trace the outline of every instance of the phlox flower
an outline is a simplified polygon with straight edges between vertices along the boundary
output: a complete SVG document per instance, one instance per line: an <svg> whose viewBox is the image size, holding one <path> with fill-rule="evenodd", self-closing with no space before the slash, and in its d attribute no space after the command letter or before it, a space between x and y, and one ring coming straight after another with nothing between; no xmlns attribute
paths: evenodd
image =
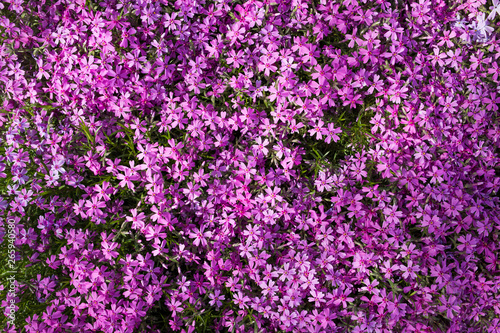
<svg viewBox="0 0 500 333"><path fill-rule="evenodd" d="M269 58L265 56L262 56L260 60L262 61L258 64L258 67L259 71L264 71L265 76L269 76L271 71L274 72L278 69L277 68L274 64L275 60L274 58Z"/></svg>
<svg viewBox="0 0 500 333"><path fill-rule="evenodd" d="M493 7L492 5L490 8L490 14L489 14L487 19L491 21L492 20L494 19L497 14L500 16L500 0L492 0Z"/></svg>
<svg viewBox="0 0 500 333"><path fill-rule="evenodd" d="M130 211L132 215L130 218L130 216L126 216L126 221L131 222L132 222L132 228L135 229L140 229L144 228L145 225L143 220L146 217L144 213L142 212L138 213L137 208L136 210L135 208Z"/></svg>
<svg viewBox="0 0 500 333"><path fill-rule="evenodd" d="M201 191L197 190L200 188L200 185L189 182L187 185L188 188L183 189L183 193L188 196L188 200L192 200L191 201L197 198L201 195Z"/></svg>
<svg viewBox="0 0 500 333"><path fill-rule="evenodd" d="M101 208L105 208L106 204L98 199L97 196L92 196L91 200L87 200L85 203L85 207L87 208L86 215L89 216L94 216L99 217L103 215L104 214Z"/></svg>
<svg viewBox="0 0 500 333"><path fill-rule="evenodd" d="M459 212L463 210L463 206L456 198L452 198L450 203L446 202L443 202L443 208L446 210L445 213L448 216L456 217L460 215L460 213Z"/></svg>
<svg viewBox="0 0 500 333"><path fill-rule="evenodd" d="M241 291L238 291L236 295L234 295L234 297L233 301L240 309L244 309L248 308L248 305L246 303L250 301L250 299L248 296L244 295L243 295Z"/></svg>
<svg viewBox="0 0 500 333"><path fill-rule="evenodd" d="M283 198L279 194L281 190L279 187L274 187L274 189L267 188L266 191L267 195L266 200L267 200L272 203L270 204L273 206L275 205L276 201L281 202L283 201Z"/></svg>
<svg viewBox="0 0 500 333"><path fill-rule="evenodd" d="M332 187L330 184L331 184L333 180L332 177L330 177L326 178L326 176L325 172L321 171L320 171L318 175L318 177L315 181L315 185L317 189L319 192L323 192L324 190L329 191L333 188Z"/></svg>
<svg viewBox="0 0 500 333"><path fill-rule="evenodd" d="M237 68L245 64L245 60L243 51L239 50L237 53L233 50L232 50L228 53L228 57L226 61L229 65L233 64L233 68Z"/></svg>
<svg viewBox="0 0 500 333"><path fill-rule="evenodd" d="M324 299L325 294L322 292L316 290L312 290L310 291L311 297L307 298L310 302L314 302L316 307L320 307L321 303L327 302Z"/></svg>
<svg viewBox="0 0 500 333"><path fill-rule="evenodd" d="M494 30L492 27L488 26L488 21L485 17L485 13L481 12L477 16L475 21L471 22L466 29L466 33L471 35L472 39L479 42L487 42L491 34ZM467 36L463 39L466 39L469 43Z"/></svg>
<svg viewBox="0 0 500 333"><path fill-rule="evenodd" d="M348 301L349 303L354 301L354 298L350 297L347 296L351 294L351 289L347 288L346 288L342 290L339 287L336 292L335 299L333 302L334 305L338 305L337 306L342 304L343 308L346 308L347 306Z"/></svg>
<svg viewBox="0 0 500 333"><path fill-rule="evenodd" d="M257 154L262 154L266 157L268 153L268 149L265 147L269 144L269 140L267 139L263 139L260 137L259 137L255 140L256 144L252 146L252 147L254 154L259 155Z"/></svg>
<svg viewBox="0 0 500 333"><path fill-rule="evenodd" d="M54 169L51 169L48 174L44 176L44 179L47 180L47 186L56 186L60 183L58 181L60 177L58 172Z"/></svg>
<svg viewBox="0 0 500 333"><path fill-rule="evenodd" d="M477 241L477 239L473 238L471 234L466 234L468 235L464 236L463 235L458 238L458 240L461 244L457 245L457 249L461 251L466 251L467 253L471 253L473 252L473 248L476 247Z"/></svg>
<svg viewBox="0 0 500 333"><path fill-rule="evenodd" d="M157 240L166 238L167 234L163 232L165 226L159 225L152 226L150 225L146 227L146 231L145 236L146 240L150 241L152 240L156 241Z"/></svg>
<svg viewBox="0 0 500 333"><path fill-rule="evenodd" d="M220 290L215 290L214 293L209 294L209 298L211 299L209 302L209 304L213 306L215 304L218 309L221 305L222 307L222 300L225 300L225 296L224 295L220 295Z"/></svg>
<svg viewBox="0 0 500 333"><path fill-rule="evenodd" d="M167 305L172 313L172 316L175 317L177 316L177 313L179 313L183 311L184 309L181 302L177 300L174 299L170 301L168 300L165 301L165 305Z"/></svg>
<svg viewBox="0 0 500 333"><path fill-rule="evenodd" d="M308 131L311 136L312 136L316 135L316 139L318 140L322 139L322 136L325 130L324 126L323 128L324 122L321 120L320 120L315 124L316 123L311 123L311 127L312 126L314 127Z"/></svg>
<svg viewBox="0 0 500 333"><path fill-rule="evenodd" d="M332 123L328 123L327 128L323 128L322 130L322 134L325 135L326 135L325 142L329 144L331 141L336 142L337 142L341 139L340 138L337 134L343 133L341 132L343 131L339 128L335 128L335 125Z"/></svg>
<svg viewBox="0 0 500 333"><path fill-rule="evenodd" d="M409 277L413 279L417 277L416 272L419 272L420 270L420 266L418 265L413 265L413 261L411 260L409 260L406 266L404 265L400 265L399 268L403 273L402 275L405 279Z"/></svg>
<svg viewBox="0 0 500 333"><path fill-rule="evenodd" d="M458 28L464 28L466 27L468 22L464 19L466 18L461 18L459 14L457 12L456 18L456 22L455 20L454 26Z"/></svg>
<svg viewBox="0 0 500 333"><path fill-rule="evenodd" d="M402 295L393 296L393 297L392 301L389 301L387 305L387 309L391 312L391 318L397 319L405 315L406 311L405 310L407 306L408 305L401 302Z"/></svg>
<svg viewBox="0 0 500 333"><path fill-rule="evenodd" d="M403 216L403 214L401 211L397 211L397 206L393 205L391 206L393 207L385 207L383 211L386 217L387 224L388 223L397 223L399 222L399 218Z"/></svg>
<svg viewBox="0 0 500 333"><path fill-rule="evenodd" d="M441 301L442 305L438 306L438 310L444 312L446 312L446 314L449 319L453 319L455 316L454 312L458 312L460 311L460 307L458 306L456 301L456 297L452 295L448 299L443 295L444 296L440 296L439 300Z"/></svg>
<svg viewBox="0 0 500 333"><path fill-rule="evenodd" d="M278 104L279 104L285 101L286 97L290 96L290 92L286 90L282 89L284 88L281 84L277 84L277 87L273 86L275 85L269 87L268 90L271 94L268 97L270 101L274 101L275 99Z"/></svg>
<svg viewBox="0 0 500 333"><path fill-rule="evenodd" d="M101 250L105 258L105 259L110 260L118 256L118 252L115 251L115 249L119 247L119 244L118 243L110 242L112 243L104 242L102 244L102 248Z"/></svg>
<svg viewBox="0 0 500 333"><path fill-rule="evenodd" d="M489 36L494 30L492 27L488 26L488 20L489 19L485 18L485 13L482 12L481 11L477 17L477 22L473 22L471 25L472 28L476 33L479 39L483 40L481 41L486 41L489 37Z"/></svg>
<svg viewBox="0 0 500 333"><path fill-rule="evenodd" d="M302 297L301 299L300 294L298 291L291 288L287 290L286 295L283 296L283 300L288 303L289 306L293 308L299 306L302 302Z"/></svg>
<svg viewBox="0 0 500 333"><path fill-rule="evenodd" d="M303 272L303 274L308 273L306 277L306 275L302 275L300 276L300 280L302 283L301 288L305 290L309 289L312 290L316 290L316 286L319 284L319 280L315 277L314 270L310 271Z"/></svg>
<svg viewBox="0 0 500 333"><path fill-rule="evenodd" d="M189 237L196 239L192 242L195 246L199 246L201 242L202 247L203 246L207 246L207 239L205 238L208 238L212 236L212 232L208 231L204 231L206 227L207 226L203 226L199 229L195 229L195 231L190 233L189 232Z"/></svg>
<svg viewBox="0 0 500 333"><path fill-rule="evenodd" d="M279 289L276 285L275 281L271 280L266 281L268 282L262 281L259 284L259 285L262 289L262 293L264 296L268 296L269 295L270 297L274 296Z"/></svg>
<svg viewBox="0 0 500 333"><path fill-rule="evenodd" d="M134 173L130 168L126 168L124 174L119 173L117 176L117 180L121 180L119 184L120 187L124 187L126 186L133 191L135 191L135 186L132 182L140 179L140 176Z"/></svg>

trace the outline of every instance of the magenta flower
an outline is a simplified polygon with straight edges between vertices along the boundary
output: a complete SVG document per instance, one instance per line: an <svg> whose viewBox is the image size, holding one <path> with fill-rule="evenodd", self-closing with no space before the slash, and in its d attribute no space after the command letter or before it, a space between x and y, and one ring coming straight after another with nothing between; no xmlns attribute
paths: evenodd
<svg viewBox="0 0 500 333"><path fill-rule="evenodd" d="M128 222L132 222L132 228L135 229L140 229L144 228L145 224L144 223L145 214L142 212L138 214L137 209L133 209L130 211L133 217L127 216L126 219Z"/></svg>
<svg viewBox="0 0 500 333"><path fill-rule="evenodd" d="M178 312L182 312L183 310L182 306L181 308L182 303L180 301L176 300L171 300L173 301L166 301L165 303L169 308L171 312L172 310L172 316L175 317L176 317Z"/></svg>
<svg viewBox="0 0 500 333"><path fill-rule="evenodd" d="M244 295L239 291L238 291L234 297L234 298L233 302L238 305L240 309L244 309L248 308L248 305L246 303L250 301L250 299L248 296Z"/></svg>
<svg viewBox="0 0 500 333"><path fill-rule="evenodd" d="M336 300L334 301L333 302L334 305L338 305L342 304L342 305L345 309L347 306L348 301L349 303L354 301L354 298L350 297L347 296L350 294L351 294L351 290L348 288L347 288L343 290L338 289L337 291Z"/></svg>
<svg viewBox="0 0 500 333"><path fill-rule="evenodd" d="M446 314L449 319L453 319L455 316L454 312L458 312L460 311L460 307L456 304L456 297L451 295L448 299L444 296L442 296L438 299L441 301L442 305L438 307L439 311L447 312L446 313Z"/></svg>
<svg viewBox="0 0 500 333"><path fill-rule="evenodd" d="M307 298L310 302L314 302L316 307L319 307L321 303L323 303L325 302L324 298L325 294L316 290L312 290L310 291L311 297Z"/></svg>
<svg viewBox="0 0 500 333"><path fill-rule="evenodd" d="M120 187L124 187L126 186L133 191L135 190L135 186L132 182L140 179L141 178L130 169L128 168L127 167L124 171L124 174L118 174L117 177L118 180L121 180L119 184Z"/></svg>
<svg viewBox="0 0 500 333"><path fill-rule="evenodd" d="M211 237L212 233L209 231L204 231L206 226L202 226L201 229L195 229L195 232L190 233L189 236L190 238L194 238L193 244L198 247L200 244L200 242L202 246L207 246L207 238Z"/></svg>
<svg viewBox="0 0 500 333"><path fill-rule="evenodd" d="M413 265L413 261L411 260L409 260L406 266L404 265L400 265L399 268L403 273L402 275L405 279L409 277L412 279L414 279L417 277L416 273L420 271L420 267L417 265Z"/></svg>
<svg viewBox="0 0 500 333"><path fill-rule="evenodd" d="M88 209L86 213L87 216L94 216L99 217L103 215L104 214L101 208L105 208L106 204L105 203L100 201L97 197L92 197L91 200L87 200L85 203L85 207Z"/></svg>
<svg viewBox="0 0 500 333"><path fill-rule="evenodd" d="M279 195L280 191L281 191L279 187L274 187L274 189L267 188L266 191L267 195L266 199L271 202L271 205L274 206L276 202L276 201L281 202L282 202L283 198Z"/></svg>
<svg viewBox="0 0 500 333"><path fill-rule="evenodd" d="M208 303L211 305L213 305L215 304L218 309L221 305L222 307L222 300L225 300L225 296L224 295L220 295L220 290L215 290L214 293L209 294L209 298L212 300Z"/></svg>

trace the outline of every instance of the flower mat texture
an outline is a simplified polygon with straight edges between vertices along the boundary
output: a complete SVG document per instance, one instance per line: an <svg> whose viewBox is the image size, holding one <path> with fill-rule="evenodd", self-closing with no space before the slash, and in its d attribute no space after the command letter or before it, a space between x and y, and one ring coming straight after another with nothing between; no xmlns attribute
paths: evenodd
<svg viewBox="0 0 500 333"><path fill-rule="evenodd" d="M500 201L500 121L500 0L239 0L35 0L0 0L0 327L9 333L108 332L244 332L500 332Z"/></svg>

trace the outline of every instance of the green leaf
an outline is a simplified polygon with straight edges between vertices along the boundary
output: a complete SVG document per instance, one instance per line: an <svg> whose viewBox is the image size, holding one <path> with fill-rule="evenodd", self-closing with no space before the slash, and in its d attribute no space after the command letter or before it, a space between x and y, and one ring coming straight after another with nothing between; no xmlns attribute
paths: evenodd
<svg viewBox="0 0 500 333"><path fill-rule="evenodd" d="M91 135L89 130L85 123L82 120L80 124L80 129L82 130L86 137L88 141L92 143L93 146L94 144L94 137Z"/></svg>

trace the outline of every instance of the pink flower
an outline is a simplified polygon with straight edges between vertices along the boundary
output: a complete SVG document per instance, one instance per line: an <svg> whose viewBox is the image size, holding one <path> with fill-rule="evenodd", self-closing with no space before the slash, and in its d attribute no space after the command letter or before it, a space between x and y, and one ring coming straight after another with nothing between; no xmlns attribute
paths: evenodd
<svg viewBox="0 0 500 333"><path fill-rule="evenodd" d="M403 214L401 211L397 211L397 207L396 205L392 205L392 207L388 207L384 208L384 211L383 211L386 218L387 223L399 223L399 218L403 216Z"/></svg>
<svg viewBox="0 0 500 333"><path fill-rule="evenodd" d="M213 306L215 304L218 309L221 305L222 307L222 300L225 300L225 296L224 295L220 295L220 290L215 290L214 293L209 294L209 298L211 299L209 302L209 304Z"/></svg>
<svg viewBox="0 0 500 333"><path fill-rule="evenodd" d="M337 292L336 299L333 303L334 305L338 305L342 304L342 305L345 309L347 306L348 301L349 303L354 301L354 298L348 296L351 292L352 291L348 288L347 288L343 290L337 289Z"/></svg>
<svg viewBox="0 0 500 333"><path fill-rule="evenodd" d="M127 216L126 219L128 222L132 222L132 228L135 229L140 229L144 228L145 224L144 223L145 214L142 212L138 214L137 209L133 209L130 211L133 217Z"/></svg>
<svg viewBox="0 0 500 333"><path fill-rule="evenodd" d="M165 226L159 225L151 226L150 224L146 229L145 237L147 241L152 241L150 240L158 241L167 237L167 234L163 232Z"/></svg>
<svg viewBox="0 0 500 333"><path fill-rule="evenodd" d="M94 216L99 217L105 214L103 212L101 209L106 207L106 203L99 201L98 197L92 197L91 200L87 200L84 206L88 208L87 213L86 211L87 216Z"/></svg>
<svg viewBox="0 0 500 333"><path fill-rule="evenodd" d="M459 251L464 251L464 250L468 253L472 253L475 246L476 248L477 240L478 239L473 238L471 234L466 234L468 235L464 236L463 235L458 238L458 240L461 244L456 246Z"/></svg>
<svg viewBox="0 0 500 333"><path fill-rule="evenodd" d="M240 309L244 309L248 308L248 305L246 303L250 301L250 298L247 296L242 294L241 291L238 291L236 295L234 295L234 297L233 302L238 305L238 306Z"/></svg>
<svg viewBox="0 0 500 333"><path fill-rule="evenodd" d="M165 303L169 308L172 312L172 316L175 317L176 317L178 312L181 312L185 309L182 307L182 303L180 301L173 299L175 300L168 301L170 300L166 300Z"/></svg>
<svg viewBox="0 0 500 333"><path fill-rule="evenodd" d="M413 265L413 261L411 260L409 260L407 264L407 266L403 265L398 266L403 273L402 275L405 279L409 277L412 279L416 278L417 277L416 272L419 272L420 270L420 266L416 265Z"/></svg>
<svg viewBox="0 0 500 333"><path fill-rule="evenodd" d="M104 242L101 244L102 248L101 250L104 256L107 260L110 260L118 256L118 252L114 251L115 249L119 247L119 244L118 243L110 242L112 243Z"/></svg>
<svg viewBox="0 0 500 333"><path fill-rule="evenodd" d="M245 60L243 51L239 50L237 53L233 50L232 50L228 53L228 57L226 61L229 65L233 64L233 68L237 68L245 64Z"/></svg>
<svg viewBox="0 0 500 333"><path fill-rule="evenodd" d="M315 290L311 290L310 293L312 297L307 298L310 302L314 302L316 307L320 307L321 303L323 303L325 302L324 298L325 294L319 291Z"/></svg>
<svg viewBox="0 0 500 333"><path fill-rule="evenodd" d="M129 168L125 168L125 170L124 174L119 173L117 176L117 179L122 181L119 184L120 187L124 187L126 186L133 191L135 191L135 187L132 181L135 181L140 179L140 177Z"/></svg>
<svg viewBox="0 0 500 333"><path fill-rule="evenodd" d="M463 206L457 199L453 198L451 200L451 203L445 202L443 202L443 207L446 211L445 212L446 216L453 217L461 216L459 212L463 210Z"/></svg>
<svg viewBox="0 0 500 333"><path fill-rule="evenodd" d="M439 300L441 301L442 305L438 306L438 310L444 312L446 312L446 314L449 319L453 319L455 316L454 312L459 312L461 308L457 305L456 298L455 296L450 296L447 300L445 296L440 296Z"/></svg>
<svg viewBox="0 0 500 333"><path fill-rule="evenodd" d="M268 153L268 149L265 147L269 144L269 140L265 139L264 140L260 137L259 137L255 140L256 144L252 146L255 155L256 154L262 154L266 157Z"/></svg>
<svg viewBox="0 0 500 333"><path fill-rule="evenodd" d="M266 191L267 195L266 200L270 201L272 206L274 206L276 202L276 201L281 202L282 202L283 199L279 194L281 190L279 187L274 187L274 189L267 188Z"/></svg>
<svg viewBox="0 0 500 333"><path fill-rule="evenodd" d="M316 124L312 123L313 128L308 131L311 136L312 136L316 135L316 139L319 140L321 139L323 134L324 134L325 128L323 127L324 123L322 120L319 120Z"/></svg>
<svg viewBox="0 0 500 333"><path fill-rule="evenodd" d="M271 57L271 59L265 56L263 56L262 58L261 56L261 61L258 65L259 72L260 71L264 71L265 76L269 76L271 71L274 72L277 70L277 67L273 65L275 61Z"/></svg>
<svg viewBox="0 0 500 333"><path fill-rule="evenodd" d="M183 189L183 193L188 196L188 200L192 200L191 201L197 198L201 195L201 191L197 190L200 188L200 185L189 182L187 185L188 188Z"/></svg>
<svg viewBox="0 0 500 333"><path fill-rule="evenodd" d="M341 132L343 131L339 128L335 128L334 124L333 123L329 123L327 127L322 129L322 134L325 135L326 135L325 142L329 144L331 141L336 142L337 142L341 139L340 138L337 134L343 133Z"/></svg>
<svg viewBox="0 0 500 333"><path fill-rule="evenodd" d="M207 242L206 238L211 237L212 233L213 232L208 231L204 231L206 227L207 226L203 226L199 229L195 229L195 232L193 232L189 233L189 237L196 239L192 242L195 246L199 246L201 242L202 247L203 246L207 246Z"/></svg>

